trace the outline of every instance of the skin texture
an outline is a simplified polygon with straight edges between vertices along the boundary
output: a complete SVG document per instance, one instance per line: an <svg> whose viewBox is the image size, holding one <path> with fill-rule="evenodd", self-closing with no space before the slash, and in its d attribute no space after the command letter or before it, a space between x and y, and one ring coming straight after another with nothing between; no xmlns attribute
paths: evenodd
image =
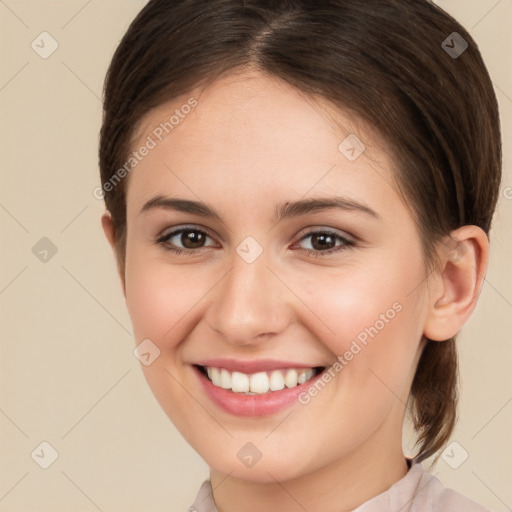
<svg viewBox="0 0 512 512"><path fill-rule="evenodd" d="M349 114L332 110L324 100L303 94L284 82L255 72L226 75L204 89L176 99L149 112L138 127L134 149L164 119L194 95L199 105L130 172L127 185L127 237L125 274L120 276L137 344L149 337L162 353L150 366L142 366L146 380L166 414L210 467L215 501L220 512L293 511L349 511L389 488L408 472L402 447L402 427L407 399L425 336L440 342L456 334L472 314L488 264L488 238L480 228L466 225L451 234L460 242L458 256L450 260L446 246L440 245L441 271L427 276L418 233L410 212L392 186L393 167L380 137ZM297 402L280 412L264 417L240 417L222 411L206 396L190 364L205 358L275 359L328 367L349 349L354 339L398 302L402 308L307 406ZM357 211L321 210L277 222L273 219L277 205L290 201L335 195L347 197L369 206L380 218ZM157 194L204 202L217 210L222 220L162 209L139 213L143 204ZM153 240L177 228L192 224L209 235L194 254L175 254ZM354 241L357 245L323 257L312 233L327 228ZM363 154L350 162L337 147L352 132L367 146ZM241 258L235 248L249 235L264 249L252 264ZM254 443L263 457L248 469L236 455L247 442ZM109 213L102 216L104 233L112 247L116 236ZM344 244L335 237L325 249ZM183 249L179 234L171 242Z"/></svg>

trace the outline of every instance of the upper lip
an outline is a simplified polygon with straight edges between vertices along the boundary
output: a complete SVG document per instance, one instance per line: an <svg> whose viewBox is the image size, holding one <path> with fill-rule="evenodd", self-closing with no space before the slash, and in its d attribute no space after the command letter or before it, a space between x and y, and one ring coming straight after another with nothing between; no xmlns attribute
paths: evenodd
<svg viewBox="0 0 512 512"><path fill-rule="evenodd" d="M269 359L255 360L245 360L218 358L213 359L208 359L196 362L196 365L201 366L223 368L231 372L237 371L243 373L249 374L268 371L293 368L309 368L324 367L321 365L315 365L296 362L273 360Z"/></svg>

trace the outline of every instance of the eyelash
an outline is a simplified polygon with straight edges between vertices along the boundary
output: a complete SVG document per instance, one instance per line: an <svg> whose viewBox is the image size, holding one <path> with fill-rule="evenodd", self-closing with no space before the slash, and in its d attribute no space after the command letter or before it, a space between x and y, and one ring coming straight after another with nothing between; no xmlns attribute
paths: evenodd
<svg viewBox="0 0 512 512"><path fill-rule="evenodd" d="M333 248L322 251L318 250L304 249L309 257L324 257L343 251L352 249L357 245L354 241L344 237L333 231L328 229L311 231L304 235L298 242L300 242L316 234L320 234L332 236L341 241L342 244ZM197 252L204 247L193 249L174 247L168 243L168 240L184 232L194 232L203 234L210 238L212 238L205 231L192 227L183 227L157 238L154 242L155 243L162 246L166 250L171 251L178 255L190 255Z"/></svg>

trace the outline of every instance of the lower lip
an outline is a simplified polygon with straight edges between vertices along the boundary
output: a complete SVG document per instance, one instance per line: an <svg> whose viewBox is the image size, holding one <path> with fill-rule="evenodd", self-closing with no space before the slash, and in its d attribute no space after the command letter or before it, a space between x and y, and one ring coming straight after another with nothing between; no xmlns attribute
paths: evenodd
<svg viewBox="0 0 512 512"><path fill-rule="evenodd" d="M218 406L225 411L233 415L249 417L270 415L285 409L296 401L298 396L309 388L322 374L318 374L303 384L300 384L293 388L285 388L280 390L257 395L246 395L242 393L237 393L215 386L197 367L193 367L208 397Z"/></svg>

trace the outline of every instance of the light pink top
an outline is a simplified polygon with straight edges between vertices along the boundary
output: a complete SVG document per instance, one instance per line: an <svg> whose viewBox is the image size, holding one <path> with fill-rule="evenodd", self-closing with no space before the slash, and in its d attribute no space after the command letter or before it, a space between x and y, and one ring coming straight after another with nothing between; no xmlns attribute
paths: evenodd
<svg viewBox="0 0 512 512"><path fill-rule="evenodd" d="M491 512L487 508L480 505L454 490L449 488L445 488L439 479L426 471L420 463L413 463L406 475L387 490L364 503L351 512ZM207 480L202 483L196 499L186 512L218 512L213 499L211 482Z"/></svg>

